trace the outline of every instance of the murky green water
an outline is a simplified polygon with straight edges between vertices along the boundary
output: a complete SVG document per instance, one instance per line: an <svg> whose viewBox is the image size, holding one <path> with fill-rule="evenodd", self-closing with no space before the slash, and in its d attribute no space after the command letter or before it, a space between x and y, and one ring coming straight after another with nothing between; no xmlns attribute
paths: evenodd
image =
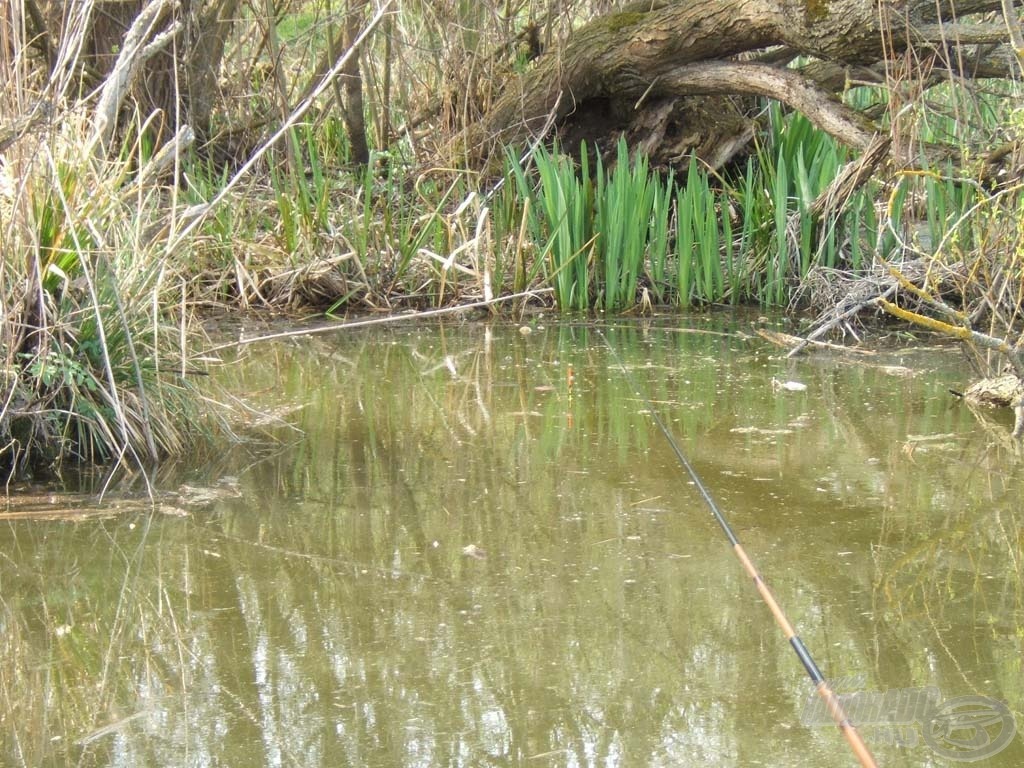
<svg viewBox="0 0 1024 768"><path fill-rule="evenodd" d="M528 336L513 326L394 327L248 348L243 359L219 375L238 393L285 414L302 431L272 427L290 445L260 459L239 450L184 479L217 492L203 504L192 495L164 497L162 512L113 501L76 520L27 518L12 504L0 525L0 764L16 766L835 766L856 764L835 727L800 723L812 690L802 668L600 335L583 326L536 324ZM861 727L881 765L951 765L935 748L950 745L914 721L911 696L933 686L937 706L962 695L999 699L1024 728L1022 540L1024 462L1005 437L1010 423L986 427L947 395L947 386L963 385L951 354L891 348L863 361L814 356L791 362L760 339L745 337L746 322L714 317L613 325L606 333L632 378L647 393L718 500L824 672L854 690L888 694L896 724ZM1021 765L1024 753L1018 738L980 765ZM966 755L985 754L983 738Z"/></svg>

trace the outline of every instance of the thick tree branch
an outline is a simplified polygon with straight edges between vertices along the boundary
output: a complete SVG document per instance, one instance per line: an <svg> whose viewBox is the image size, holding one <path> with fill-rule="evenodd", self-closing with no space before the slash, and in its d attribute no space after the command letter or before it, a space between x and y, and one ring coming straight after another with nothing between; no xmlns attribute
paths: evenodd
<svg viewBox="0 0 1024 768"><path fill-rule="evenodd" d="M749 93L777 99L803 114L817 126L848 146L858 149L867 149L877 132L853 110L847 107L830 94L816 87L796 71L778 69L766 65L728 62L705 62L679 67L660 78L661 89L690 94L713 93Z"/></svg>
<svg viewBox="0 0 1024 768"><path fill-rule="evenodd" d="M1011 43L1018 64L1024 70L1024 33L1022 33L1019 15L1015 6L1012 0L1001 0L1002 11L1004 17L1004 21L1008 31Z"/></svg>
<svg viewBox="0 0 1024 768"><path fill-rule="evenodd" d="M918 43L922 42L940 45L965 44L1002 44L1007 40L1007 27L993 24L975 24L945 23L939 24L920 25L913 29L913 42Z"/></svg>

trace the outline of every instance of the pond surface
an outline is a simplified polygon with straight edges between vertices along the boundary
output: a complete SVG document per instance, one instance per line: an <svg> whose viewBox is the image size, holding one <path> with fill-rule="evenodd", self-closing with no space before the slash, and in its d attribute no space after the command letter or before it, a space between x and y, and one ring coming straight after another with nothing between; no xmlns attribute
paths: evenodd
<svg viewBox="0 0 1024 768"><path fill-rule="evenodd" d="M15 766L856 766L837 728L825 724L803 669L647 411L647 396L717 500L826 676L844 690L889 695L886 706L860 709L861 733L882 765L952 765L947 749L996 767L1024 765L1021 740L998 741L1024 720L1022 538L1023 461L1007 438L1013 419L982 423L946 391L964 385L959 358L947 350L891 347L860 359L816 353L794 361L750 332L749 318L713 315L597 326L533 320L528 334L515 325L392 326L251 346L217 375L229 390L290 422L270 428L285 444L272 452L231 451L185 476L167 480L157 509L112 494L99 506L85 497L53 496L58 515L9 504L0 525L0 764ZM941 733L919 721L960 696L1007 704L984 729Z"/></svg>

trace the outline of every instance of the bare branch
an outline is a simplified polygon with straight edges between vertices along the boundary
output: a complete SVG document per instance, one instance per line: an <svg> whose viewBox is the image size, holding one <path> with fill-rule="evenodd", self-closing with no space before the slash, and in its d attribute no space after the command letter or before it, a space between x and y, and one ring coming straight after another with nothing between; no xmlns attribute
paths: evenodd
<svg viewBox="0 0 1024 768"><path fill-rule="evenodd" d="M121 52L102 89L93 120L94 135L90 143L101 154L107 153L117 122L117 114L142 64L172 38L176 25L154 37L155 28L168 11L177 9L179 0L153 0L138 15L125 37Z"/></svg>
<svg viewBox="0 0 1024 768"><path fill-rule="evenodd" d="M859 149L867 149L877 133L863 118L840 102L831 94L820 89L795 71L779 69L761 64L714 61L687 65L674 69L663 76L659 82L670 89L688 93L751 93L776 99L803 113L818 127L832 135L844 144Z"/></svg>

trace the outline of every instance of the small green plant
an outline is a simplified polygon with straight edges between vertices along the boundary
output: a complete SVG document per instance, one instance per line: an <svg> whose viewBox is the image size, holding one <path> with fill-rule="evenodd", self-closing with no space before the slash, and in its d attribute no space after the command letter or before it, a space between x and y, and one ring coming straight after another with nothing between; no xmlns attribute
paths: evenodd
<svg viewBox="0 0 1024 768"><path fill-rule="evenodd" d="M717 205L720 201L710 184L708 176L700 167L696 158L691 158L684 183L676 192L676 238L677 294L680 305L689 306L695 303L711 303L722 299L726 289L722 265L722 236Z"/></svg>
<svg viewBox="0 0 1024 768"><path fill-rule="evenodd" d="M635 306L639 278L646 271L645 266L652 233L663 227L661 222L654 223L652 219L662 182L650 169L646 157L640 155L632 161L624 138L620 138L617 148L617 161L612 171L605 171L599 160L596 170L596 195L593 228L602 271L598 277L603 289L602 308L608 311L618 311ZM653 256L655 261L664 264L664 252ZM663 203L659 207L658 214L666 214L667 210ZM585 146L581 151L581 156L585 157Z"/></svg>
<svg viewBox="0 0 1024 768"><path fill-rule="evenodd" d="M506 168L521 199L530 201L522 209L521 231L528 234L547 260L544 278L553 287L558 305L565 310L586 310L596 306L613 312L635 307L641 278L647 277L658 300L666 296L670 231L671 176L664 182L642 156L631 161L625 140L619 141L615 166L607 170L599 158L592 171L586 145L581 146L578 162L561 152L538 147L530 155L525 165L537 168L535 185L514 154L507 155ZM506 212L502 220L509 221L515 218Z"/></svg>
<svg viewBox="0 0 1024 768"><path fill-rule="evenodd" d="M582 153L579 166L565 154L538 146L529 159L536 168L538 182L533 186L524 168L510 155L509 167L521 196L531 200L529 208L531 217L528 228L545 257L546 263L544 278L554 289L557 304L563 311L591 309L591 264L595 238L593 233L594 211L594 186L585 149Z"/></svg>

